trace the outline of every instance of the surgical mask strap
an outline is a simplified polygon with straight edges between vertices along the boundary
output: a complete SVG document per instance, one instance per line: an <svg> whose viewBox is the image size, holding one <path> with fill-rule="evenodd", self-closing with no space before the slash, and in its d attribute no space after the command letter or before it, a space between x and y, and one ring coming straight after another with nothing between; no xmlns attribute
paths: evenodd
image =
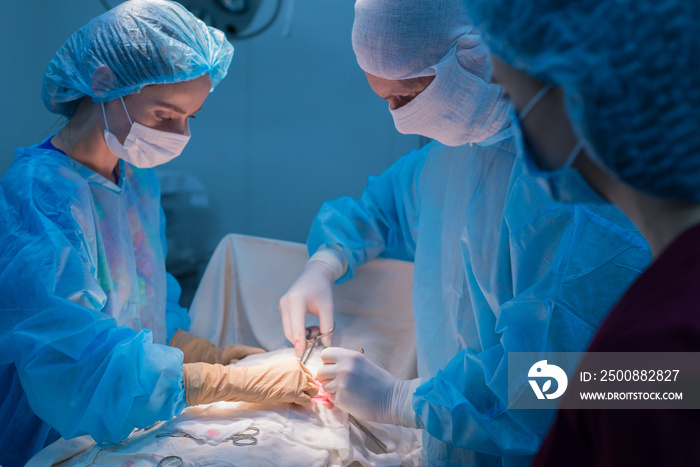
<svg viewBox="0 0 700 467"><path fill-rule="evenodd" d="M109 131L109 126L106 118L105 107L104 103L101 103L102 112L106 127L106 130ZM119 97L121 101L127 117L131 125L133 126L133 123L131 119L127 109L125 105L125 103L122 97Z"/></svg>
<svg viewBox="0 0 700 467"><path fill-rule="evenodd" d="M131 119L127 109L125 105L125 103L122 97L120 97L120 99L122 103L124 109L127 117L130 123L130 125L133 125L133 123Z"/></svg>
<svg viewBox="0 0 700 467"><path fill-rule="evenodd" d="M539 101L552 89L552 85L546 85L538 91L520 113L519 117L521 122L525 119L525 118Z"/></svg>
<svg viewBox="0 0 700 467"><path fill-rule="evenodd" d="M579 139L577 143L575 146L567 157L567 158L562 168L563 169L567 169L572 166L573 163L580 151L582 150L583 146L583 142Z"/></svg>
<svg viewBox="0 0 700 467"><path fill-rule="evenodd" d="M545 85L535 94L519 115L520 123L527 116L539 101L552 89L552 85ZM572 164L583 147L583 142L579 139L576 144L567 157L564 164L560 169L567 169L572 166Z"/></svg>
<svg viewBox="0 0 700 467"><path fill-rule="evenodd" d="M106 117L105 108L104 103L101 103L101 105L103 116L104 121L106 126L106 129L109 133L109 128L108 123Z"/></svg>

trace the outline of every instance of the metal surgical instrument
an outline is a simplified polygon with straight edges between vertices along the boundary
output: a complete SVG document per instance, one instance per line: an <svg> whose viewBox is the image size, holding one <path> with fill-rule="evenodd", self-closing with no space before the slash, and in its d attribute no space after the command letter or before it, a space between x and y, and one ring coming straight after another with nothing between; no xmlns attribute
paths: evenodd
<svg viewBox="0 0 700 467"><path fill-rule="evenodd" d="M374 435L368 428L363 425L352 415L348 413L348 420L354 425L358 428L381 449L384 453L388 453L388 450L385 444ZM364 354L364 349L361 347L356 350L362 354Z"/></svg>
<svg viewBox="0 0 700 467"><path fill-rule="evenodd" d="M167 456L162 459L157 465L159 467L181 467L183 464L183 460L181 457L177 456Z"/></svg>
<svg viewBox="0 0 700 467"><path fill-rule="evenodd" d="M251 426L246 429L238 433L234 434L229 438L228 437L221 442L231 440L235 446L250 446L257 445L258 441L256 437L260 432L259 427ZM197 438L186 432L177 430L175 431L156 434L156 438L169 437L184 437L197 440Z"/></svg>
<svg viewBox="0 0 700 467"><path fill-rule="evenodd" d="M320 329L316 326L311 326L306 328L306 348L300 360L302 364L306 364L310 357L320 338L330 335L334 330L336 326L334 322L332 328L328 332L324 333L320 333ZM312 344L310 348L308 344Z"/></svg>
<svg viewBox="0 0 700 467"><path fill-rule="evenodd" d="M198 439L188 433L181 431L172 431L174 432L170 432L160 433L154 436L157 438L168 437L184 437L194 439Z"/></svg>
<svg viewBox="0 0 700 467"><path fill-rule="evenodd" d="M355 417L348 413L348 420L359 429L380 448L382 452L387 453L389 452L385 444L378 438L367 428L358 421Z"/></svg>
<svg viewBox="0 0 700 467"><path fill-rule="evenodd" d="M256 437L254 437L260 433L260 429L254 426L250 426L250 427L232 436L231 439L234 445L239 446L248 446L257 445L258 441Z"/></svg>

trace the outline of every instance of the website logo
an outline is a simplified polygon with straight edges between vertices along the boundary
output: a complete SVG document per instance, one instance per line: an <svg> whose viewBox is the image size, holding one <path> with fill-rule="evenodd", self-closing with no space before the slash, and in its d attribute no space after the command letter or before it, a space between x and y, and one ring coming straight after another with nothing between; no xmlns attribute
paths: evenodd
<svg viewBox="0 0 700 467"><path fill-rule="evenodd" d="M547 364L547 360L541 360L533 365L528 372L528 378L536 378L540 379L547 378L541 388L537 379L530 379L529 382L538 399L555 399L561 396L566 390L568 383L568 379L566 374L559 366ZM556 391L548 393L551 388L553 378L557 383Z"/></svg>

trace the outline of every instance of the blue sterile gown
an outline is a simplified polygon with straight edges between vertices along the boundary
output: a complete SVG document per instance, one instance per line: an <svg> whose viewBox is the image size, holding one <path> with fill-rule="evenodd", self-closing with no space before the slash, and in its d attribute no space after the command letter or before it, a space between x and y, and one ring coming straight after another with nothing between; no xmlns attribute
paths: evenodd
<svg viewBox="0 0 700 467"><path fill-rule="evenodd" d="M381 175L371 178L358 201L347 196L323 204L313 223L307 244L311 255L323 244L340 246L349 266L339 283L351 278L356 267L380 255L415 262L413 297L419 376L428 379L414 394L413 403L419 426L424 427L424 465L529 465L555 414L546 410L507 410L507 351L584 351L599 324L634 279L648 266L651 256L648 246L629 220L611 204L604 203L573 168L560 185L565 199L590 199L591 203L554 202L536 179L524 172L522 158L514 156L514 140L507 128L483 143L451 148L435 142L404 156Z"/></svg>
<svg viewBox="0 0 700 467"><path fill-rule="evenodd" d="M67 439L88 433L98 442L117 442L127 437L134 427L145 427L159 420L169 420L186 406L183 384L183 352L165 344L177 328L188 329L189 321L186 310L177 305L180 289L175 279L166 273L164 224L158 179L152 169L142 170L121 162L118 186L78 163L46 143L16 150L16 159L0 181L0 424L0 464L7 467L21 464L60 435Z"/></svg>

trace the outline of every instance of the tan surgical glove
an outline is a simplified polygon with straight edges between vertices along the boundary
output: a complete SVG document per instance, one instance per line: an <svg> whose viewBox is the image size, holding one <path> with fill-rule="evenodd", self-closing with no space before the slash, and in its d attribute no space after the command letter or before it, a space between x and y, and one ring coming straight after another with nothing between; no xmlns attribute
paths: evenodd
<svg viewBox="0 0 700 467"><path fill-rule="evenodd" d="M206 363L227 365L237 361L251 354L264 353L264 349L256 348L243 345L229 345L223 348L220 348L206 339L193 335L179 328L168 345L178 348L184 352L184 363L193 363L202 362Z"/></svg>
<svg viewBox="0 0 700 467"><path fill-rule="evenodd" d="M240 401L272 404L279 403L294 403L305 406L317 394L318 390L308 369L297 358L246 368L203 363L183 364L184 381L187 403L190 406L218 401Z"/></svg>

